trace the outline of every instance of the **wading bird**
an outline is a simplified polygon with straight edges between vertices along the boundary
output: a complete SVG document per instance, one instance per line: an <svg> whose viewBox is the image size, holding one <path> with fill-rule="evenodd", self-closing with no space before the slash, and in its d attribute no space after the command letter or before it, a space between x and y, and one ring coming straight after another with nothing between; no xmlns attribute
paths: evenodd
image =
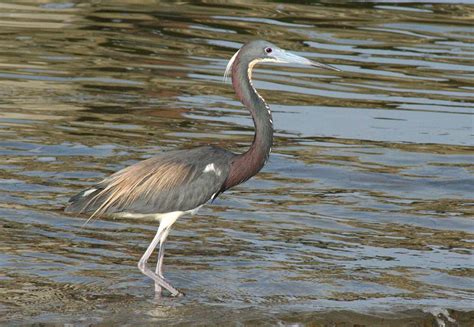
<svg viewBox="0 0 474 327"><path fill-rule="evenodd" d="M71 198L65 210L72 213L91 213L90 218L102 215L136 218L154 218L160 222L157 233L138 263L138 267L142 273L154 280L156 295L160 295L163 287L174 296L183 295L165 279L162 271L165 242L173 223L184 214L193 214L202 206L228 189L244 182L259 172L266 162L270 153L273 139L273 123L270 108L252 85L252 70L255 64L265 62L299 64L338 71L338 69L331 66L315 62L283 50L268 41L256 40L245 44L231 58L226 68L225 77L231 73L233 87L238 98L249 110L255 126L255 134L251 146L245 153L237 154L215 146L204 146L186 150L178 150L166 152L123 169L117 172ZM158 259L155 271L149 268L147 261L158 245Z"/></svg>

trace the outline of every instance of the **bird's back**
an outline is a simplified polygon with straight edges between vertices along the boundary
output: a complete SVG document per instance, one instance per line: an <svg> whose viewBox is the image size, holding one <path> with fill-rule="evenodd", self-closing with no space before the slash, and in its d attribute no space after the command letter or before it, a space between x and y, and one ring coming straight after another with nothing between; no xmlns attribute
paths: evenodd
<svg viewBox="0 0 474 327"><path fill-rule="evenodd" d="M206 146L187 150L170 151L140 162L119 171L93 186L79 193L71 198L65 212L88 213L95 215L110 214L138 214L143 215L192 210L212 199L220 192L229 172L231 160L236 155L226 150L211 146Z"/></svg>

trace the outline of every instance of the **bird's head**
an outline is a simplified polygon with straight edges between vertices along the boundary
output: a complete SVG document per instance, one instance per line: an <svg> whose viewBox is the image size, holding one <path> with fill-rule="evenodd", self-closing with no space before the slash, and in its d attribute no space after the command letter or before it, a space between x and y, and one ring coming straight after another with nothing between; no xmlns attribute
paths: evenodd
<svg viewBox="0 0 474 327"><path fill-rule="evenodd" d="M310 60L282 49L270 42L262 40L254 40L243 45L233 56L227 65L224 77L225 79L231 72L233 66L238 57L239 62L247 62L251 69L256 64L262 62L297 64L316 67L329 70L340 71L338 68Z"/></svg>

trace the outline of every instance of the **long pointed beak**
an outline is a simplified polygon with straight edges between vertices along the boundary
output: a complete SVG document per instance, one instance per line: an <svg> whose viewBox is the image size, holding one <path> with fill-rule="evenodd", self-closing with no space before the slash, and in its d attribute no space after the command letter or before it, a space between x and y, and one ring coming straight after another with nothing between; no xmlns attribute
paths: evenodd
<svg viewBox="0 0 474 327"><path fill-rule="evenodd" d="M291 63L311 66L324 69L336 71L341 71L341 70L335 67L329 65L316 62L286 51L282 50L276 50L274 54L273 55L274 58L280 62L285 63Z"/></svg>

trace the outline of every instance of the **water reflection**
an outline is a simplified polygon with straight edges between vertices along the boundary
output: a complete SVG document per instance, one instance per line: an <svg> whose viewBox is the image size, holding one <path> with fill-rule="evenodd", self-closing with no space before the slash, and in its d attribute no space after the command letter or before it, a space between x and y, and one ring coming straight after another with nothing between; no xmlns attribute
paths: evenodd
<svg viewBox="0 0 474 327"><path fill-rule="evenodd" d="M173 323L239 321L243 323L268 324L356 322L377 325L382 319L366 312L383 311L384 323L398 324L448 322L443 309L462 326L472 321L472 284L473 184L472 155L472 75L473 57L472 6L452 4L323 3L315 4L258 3L234 2L230 5L208 3L100 2L14 2L0 3L0 95L0 173L1 275L0 318L11 323L40 322L112 323L125 321ZM255 75L256 85L273 106L277 135L273 155L262 174L227 194L195 216L181 219L172 233L167 254L167 276L189 295L178 302L168 298L158 305L151 300L154 291L134 266L156 230L155 222L103 219L81 228L85 217L66 216L61 210L69 195L120 168L164 150L213 143L239 152L245 149L253 134L252 121L222 79L226 61L244 40L259 37L277 41L279 46L343 69L342 75L296 67L262 66Z"/></svg>

